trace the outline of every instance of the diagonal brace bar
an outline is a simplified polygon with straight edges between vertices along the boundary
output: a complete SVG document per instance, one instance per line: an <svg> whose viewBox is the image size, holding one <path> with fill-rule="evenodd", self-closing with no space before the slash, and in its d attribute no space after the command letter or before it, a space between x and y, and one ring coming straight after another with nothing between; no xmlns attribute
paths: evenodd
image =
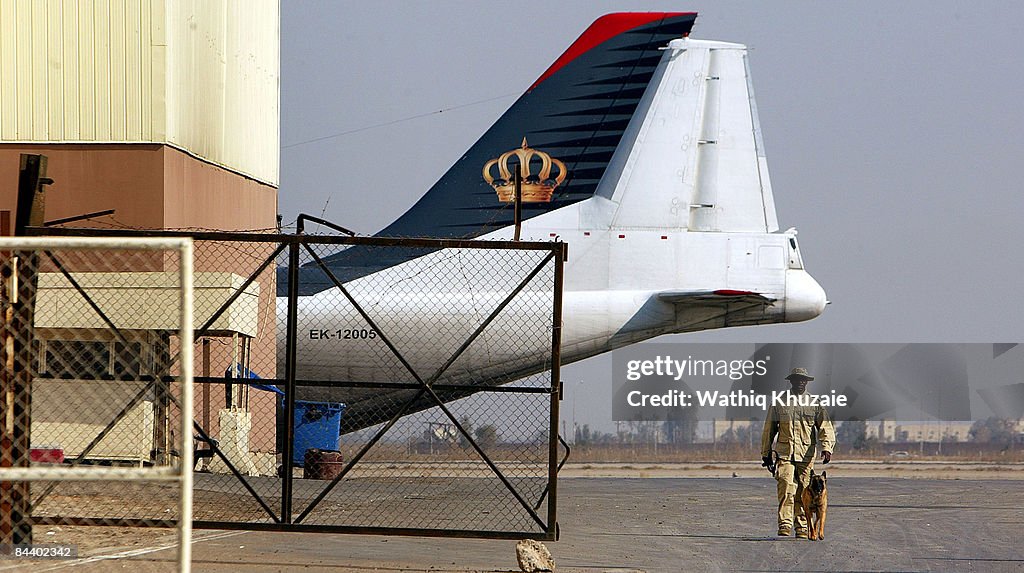
<svg viewBox="0 0 1024 573"><path fill-rule="evenodd" d="M145 396L155 384L156 380L152 380L142 387L139 391L92 440L75 459L71 461L70 466L75 467L79 465L84 459L113 429ZM51 483L40 495L35 497L31 509L35 509L52 491L57 485L57 483Z"/></svg>
<svg viewBox="0 0 1024 573"><path fill-rule="evenodd" d="M97 313L100 317L114 333L121 342L127 347L131 345L121 331L103 311L65 267L54 255L52 251L43 251L47 256L61 272L63 275L82 296L93 311Z"/></svg>
<svg viewBox="0 0 1024 573"><path fill-rule="evenodd" d="M368 324L372 328L377 331L381 339L389 349L415 379L419 384L425 384L424 381L408 362L397 348L350 293L343 285L318 255L310 248L308 244L303 243L304 247L330 279Z"/></svg>
<svg viewBox="0 0 1024 573"><path fill-rule="evenodd" d="M470 435L463 429L454 416L444 403L430 387L426 387L426 391L433 399L442 411L460 430L464 436L481 458L488 466L520 504L540 526L543 529L547 530L547 525L539 516L494 463Z"/></svg>
<svg viewBox="0 0 1024 573"><path fill-rule="evenodd" d="M450 358L432 375L427 384L431 385L451 366L494 320L537 275L554 257L554 253L551 253L540 262L520 283L490 314Z"/></svg>
<svg viewBox="0 0 1024 573"><path fill-rule="evenodd" d="M411 406L422 397L426 390L420 391L403 405L401 409L365 444L334 479L328 484L292 523L298 524L320 503L363 457L405 414Z"/></svg>
<svg viewBox="0 0 1024 573"><path fill-rule="evenodd" d="M219 445L213 440L209 436L197 421L193 420L193 426L203 440L210 444L213 450L227 466L232 473L243 485L251 496L256 500L265 512L273 519L275 523L281 523L281 519L273 511L234 465L227 457L219 447ZM190 460L182 460L181 463L188 463Z"/></svg>
<svg viewBox="0 0 1024 573"><path fill-rule="evenodd" d="M195 339L206 335L207 332L220 317L245 291L264 271L277 257L286 247L288 243L281 243L278 247L246 280L241 287L236 290L228 299L206 322L203 326L195 331L194 336Z"/></svg>

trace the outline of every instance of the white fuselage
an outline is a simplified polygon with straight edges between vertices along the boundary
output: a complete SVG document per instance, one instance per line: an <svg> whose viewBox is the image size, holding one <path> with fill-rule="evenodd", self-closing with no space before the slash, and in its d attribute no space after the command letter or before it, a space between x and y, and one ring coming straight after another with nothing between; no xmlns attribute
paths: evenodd
<svg viewBox="0 0 1024 573"><path fill-rule="evenodd" d="M603 230L571 232L560 228L557 239L568 243L569 258L565 265L562 307L561 362L568 363L665 334L731 326L803 321L819 315L825 304L825 293L804 269L793 234L711 233ZM421 258L345 283L376 324L377 333L336 287L298 300L297 377L301 379L376 382L395 382L395 360L383 351L379 335L383 332L414 366L443 364L466 336L471 333L531 269L522 267L509 277L496 277L489 283L497 286L489 291L481 288L451 289L437 283L437 290L396 291L388 285L399 285L432 264ZM547 357L536 344L508 344L522 335L523 323L550 324L552 292L535 289L519 294L487 328L478 343L487 345L487 352L466 353L458 368L492 376L545 369ZM657 299L658 293L711 291L723 289L754 292L774 301L728 316L716 309L683 306ZM286 299L279 299L279 317L285 317ZM456 338L450 338L438 331L442 323ZM448 255L443 250L425 257L443 259ZM277 332L286 332L282 323Z"/></svg>

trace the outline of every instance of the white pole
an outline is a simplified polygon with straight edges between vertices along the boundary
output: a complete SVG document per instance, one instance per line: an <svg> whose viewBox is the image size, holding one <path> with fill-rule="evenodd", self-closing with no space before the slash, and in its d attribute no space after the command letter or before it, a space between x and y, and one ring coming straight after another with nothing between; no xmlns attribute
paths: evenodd
<svg viewBox="0 0 1024 573"><path fill-rule="evenodd" d="M193 407L193 331L194 327L193 310L193 244L191 239L184 239L180 247L180 279L182 288L180 350L181 405L180 409L181 431L181 455L179 459L181 474L181 507L179 513L179 570L183 573L190 573L191 550L193 471L192 411Z"/></svg>

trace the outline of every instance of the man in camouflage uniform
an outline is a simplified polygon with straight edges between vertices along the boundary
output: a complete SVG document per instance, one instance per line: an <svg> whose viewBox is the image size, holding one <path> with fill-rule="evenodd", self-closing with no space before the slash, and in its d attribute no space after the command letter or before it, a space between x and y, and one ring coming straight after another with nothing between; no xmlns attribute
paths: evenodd
<svg viewBox="0 0 1024 573"><path fill-rule="evenodd" d="M775 450L778 454L778 465L775 473L779 503L778 510L778 536L789 536L793 533L794 513L796 521L796 537L807 538L808 526L800 501L804 487L809 485L816 449L820 443L824 465L830 462L835 439L835 431L824 407L818 406L787 405L771 405L767 413L761 443L761 458L768 464L772 459L772 445L777 435L778 441ZM791 384L790 394L800 396L805 393L807 382L814 380L804 368L795 368L787 378Z"/></svg>

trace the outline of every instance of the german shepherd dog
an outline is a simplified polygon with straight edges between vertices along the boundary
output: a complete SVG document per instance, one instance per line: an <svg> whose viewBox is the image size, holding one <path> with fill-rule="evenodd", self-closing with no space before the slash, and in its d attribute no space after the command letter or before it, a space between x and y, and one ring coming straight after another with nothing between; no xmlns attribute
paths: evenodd
<svg viewBox="0 0 1024 573"><path fill-rule="evenodd" d="M808 540L824 540L824 527L826 519L828 496L826 486L827 479L826 472L816 475L812 469L809 486L803 489L801 501L804 515L808 522Z"/></svg>

